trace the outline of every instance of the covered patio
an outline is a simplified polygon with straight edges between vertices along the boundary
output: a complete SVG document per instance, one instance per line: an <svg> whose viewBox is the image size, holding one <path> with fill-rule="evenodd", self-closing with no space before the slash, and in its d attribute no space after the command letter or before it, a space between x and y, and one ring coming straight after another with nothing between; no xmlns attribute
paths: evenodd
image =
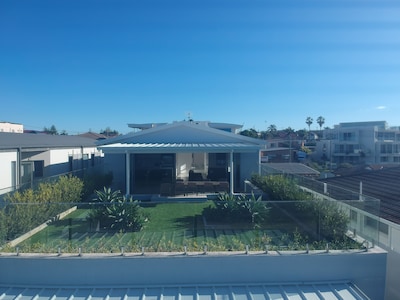
<svg viewBox="0 0 400 300"><path fill-rule="evenodd" d="M105 159L113 173L115 178L120 179L121 190L125 191L127 195L159 194L165 196L170 196L227 192L232 194L241 191L244 180L249 178L251 174L258 171L260 151L264 146L263 141L246 137L219 129L211 128L205 123L200 123L183 121L155 127L105 141L99 147L105 155ZM122 188L122 178L124 183Z"/></svg>

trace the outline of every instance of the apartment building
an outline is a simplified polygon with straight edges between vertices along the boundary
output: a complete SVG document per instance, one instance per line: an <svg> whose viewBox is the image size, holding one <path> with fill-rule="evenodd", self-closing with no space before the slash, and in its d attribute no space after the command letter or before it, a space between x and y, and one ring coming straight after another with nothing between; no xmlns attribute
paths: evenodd
<svg viewBox="0 0 400 300"><path fill-rule="evenodd" d="M316 147L314 157L335 164L347 163L354 164L392 164L400 163L400 127L389 127L386 121L372 121L370 122L354 122L342 123L335 125L333 129L325 129L323 132L323 138L316 142Z"/></svg>
<svg viewBox="0 0 400 300"><path fill-rule="evenodd" d="M24 131L23 125L18 123L2 122L0 122L0 132L20 133L21 133L25 132Z"/></svg>

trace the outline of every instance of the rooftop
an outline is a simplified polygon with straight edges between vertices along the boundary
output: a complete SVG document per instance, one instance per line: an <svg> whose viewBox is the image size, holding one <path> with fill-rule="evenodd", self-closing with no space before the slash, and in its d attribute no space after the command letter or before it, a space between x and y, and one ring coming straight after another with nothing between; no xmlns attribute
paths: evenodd
<svg viewBox="0 0 400 300"><path fill-rule="evenodd" d="M400 224L400 204L399 200L400 190L400 166L394 167L384 167L378 170L371 169L367 170L361 170L357 173L353 174L322 179L320 181L328 183L349 190L356 192L360 192L360 184L362 181L362 192L364 195L376 198L380 200L380 217L393 222Z"/></svg>

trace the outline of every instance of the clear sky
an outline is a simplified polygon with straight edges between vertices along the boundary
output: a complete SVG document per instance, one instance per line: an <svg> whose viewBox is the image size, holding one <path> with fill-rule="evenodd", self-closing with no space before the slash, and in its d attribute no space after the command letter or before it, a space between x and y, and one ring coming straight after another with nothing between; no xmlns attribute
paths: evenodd
<svg viewBox="0 0 400 300"><path fill-rule="evenodd" d="M65 130L70 134L92 131L97 132L108 127L123 133L129 132L128 123L169 122L187 119L189 113L196 120L242 124L244 129L264 130L273 123L279 129L290 127L297 130L307 128L305 121L308 116L315 119L310 128L318 128L316 121L319 115L325 118L325 125L330 127L341 122L386 120L391 126L400 126L400 2L380 0L209 0L51 0L45 1L1 0L0 5L0 121L22 123L26 129L40 130L54 124L59 131Z"/></svg>

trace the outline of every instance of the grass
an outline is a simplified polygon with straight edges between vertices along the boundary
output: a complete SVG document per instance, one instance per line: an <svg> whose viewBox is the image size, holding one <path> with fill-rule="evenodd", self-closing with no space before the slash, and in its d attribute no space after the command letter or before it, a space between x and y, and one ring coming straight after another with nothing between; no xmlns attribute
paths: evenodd
<svg viewBox="0 0 400 300"><path fill-rule="evenodd" d="M86 218L90 209L79 209L68 215L65 219L56 221L43 230L18 245L21 252L57 252L59 247L64 252L78 252L79 247L84 252L108 253L121 251L122 246L126 252L154 251L165 252L184 251L184 246L189 251L203 251L206 244L208 251L244 251L247 245L253 250L264 250L267 243L271 247L287 246L288 240L297 229L297 225L275 212L268 222L259 229L254 229L248 224L209 224L203 221L202 210L213 203L211 202L201 203L163 203L148 205L144 209L150 220L140 232L117 232L96 230L98 224L91 224Z"/></svg>

